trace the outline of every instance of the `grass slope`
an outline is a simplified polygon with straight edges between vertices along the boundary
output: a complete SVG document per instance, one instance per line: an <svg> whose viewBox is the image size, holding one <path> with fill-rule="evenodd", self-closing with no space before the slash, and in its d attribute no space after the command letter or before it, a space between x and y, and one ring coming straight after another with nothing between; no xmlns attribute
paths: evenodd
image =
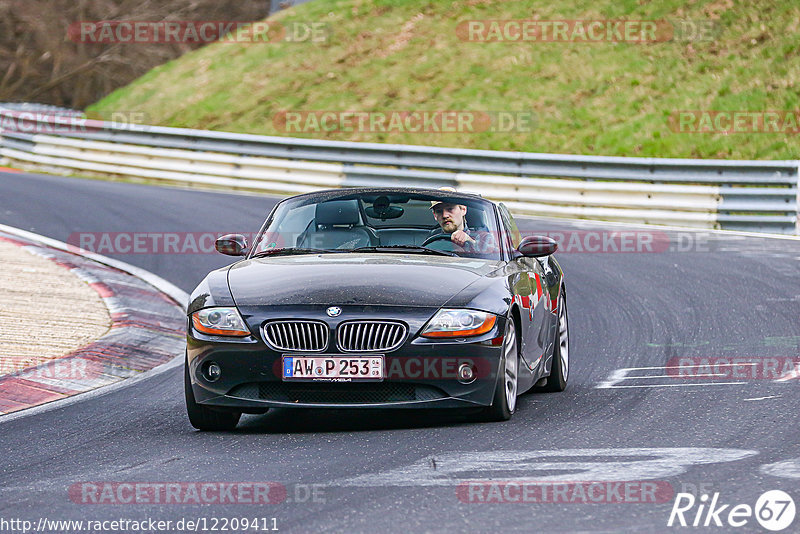
<svg viewBox="0 0 800 534"><path fill-rule="evenodd" d="M579 0L572 2L514 2L490 0L440 1L408 0L316 0L273 16L283 24L293 21L324 21L331 33L326 43L215 43L159 67L88 109L107 117L113 111L143 112L151 124L286 136L273 120L282 111L338 110L365 111L457 110L532 111L536 119L532 131L507 133L318 132L292 135L316 138L559 153L702 158L799 159L800 135L789 133L686 134L672 131L669 116L679 110L767 111L800 109L800 7L795 0L658 0ZM623 43L506 42L492 43L465 42L455 33L459 23L469 19L533 19L551 20L578 19L679 20L713 21L716 30L711 40L639 44Z"/></svg>

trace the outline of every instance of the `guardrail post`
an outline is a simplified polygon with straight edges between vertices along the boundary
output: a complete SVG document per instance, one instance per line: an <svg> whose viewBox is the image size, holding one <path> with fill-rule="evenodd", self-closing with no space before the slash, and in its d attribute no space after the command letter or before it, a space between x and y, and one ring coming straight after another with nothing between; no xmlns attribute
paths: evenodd
<svg viewBox="0 0 800 534"><path fill-rule="evenodd" d="M796 193L796 225L795 234L800 236L800 159L794 163L796 163L795 183Z"/></svg>

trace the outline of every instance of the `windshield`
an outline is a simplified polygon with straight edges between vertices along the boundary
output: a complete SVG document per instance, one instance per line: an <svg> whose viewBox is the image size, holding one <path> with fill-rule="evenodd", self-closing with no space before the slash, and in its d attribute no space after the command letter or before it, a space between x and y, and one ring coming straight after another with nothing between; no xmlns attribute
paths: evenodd
<svg viewBox="0 0 800 534"><path fill-rule="evenodd" d="M256 241L251 256L287 253L349 252L434 254L500 260L496 221L491 203L477 199L443 199L421 193L406 194L388 193L343 193L339 196L302 197L285 201L278 206L267 227Z"/></svg>

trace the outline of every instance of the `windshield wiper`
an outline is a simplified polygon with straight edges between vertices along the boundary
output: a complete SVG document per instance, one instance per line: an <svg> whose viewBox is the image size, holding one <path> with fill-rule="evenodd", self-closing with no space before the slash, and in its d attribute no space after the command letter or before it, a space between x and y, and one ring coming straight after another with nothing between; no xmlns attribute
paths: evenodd
<svg viewBox="0 0 800 534"><path fill-rule="evenodd" d="M304 254L329 253L336 252L345 252L345 250L338 250L294 247L286 247L282 248L272 248L257 252L251 258L256 258L270 256Z"/></svg>
<svg viewBox="0 0 800 534"><path fill-rule="evenodd" d="M418 251L424 253L456 257L460 257L456 253L449 251L439 250L417 245L383 245L381 246L370 246L360 247L353 249L347 251L350 252L396 252L399 250Z"/></svg>

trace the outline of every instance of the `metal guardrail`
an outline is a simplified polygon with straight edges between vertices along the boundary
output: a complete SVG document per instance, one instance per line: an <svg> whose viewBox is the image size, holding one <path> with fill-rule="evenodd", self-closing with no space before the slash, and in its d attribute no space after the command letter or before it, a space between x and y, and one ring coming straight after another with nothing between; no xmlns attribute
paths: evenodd
<svg viewBox="0 0 800 534"><path fill-rule="evenodd" d="M526 153L300 139L138 125L123 125L75 118L75 112L49 107L0 105L0 156L24 166L55 171L86 172L292 194L321 188L372 185L458 186L507 203L511 209L521 213L607 220L798 234L798 161L746 161L608 157Z"/></svg>

